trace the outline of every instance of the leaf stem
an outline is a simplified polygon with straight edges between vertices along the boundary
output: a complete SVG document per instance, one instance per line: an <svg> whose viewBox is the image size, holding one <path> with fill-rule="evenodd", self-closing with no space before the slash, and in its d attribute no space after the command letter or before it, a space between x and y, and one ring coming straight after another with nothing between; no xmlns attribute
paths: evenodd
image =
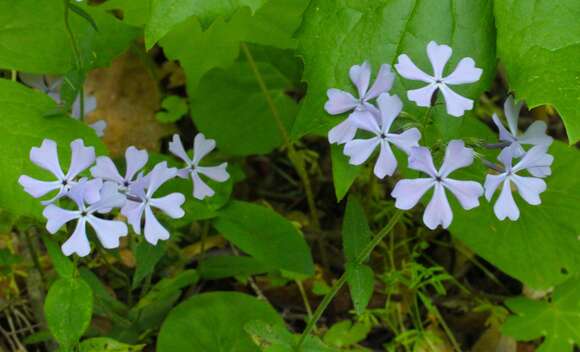
<svg viewBox="0 0 580 352"><path fill-rule="evenodd" d="M338 280L332 285L330 292L327 293L313 314L294 349L298 352L305 341L305 340L314 328L317 322L338 292L347 281L347 275L345 271ZM403 211L397 210L393 215L391 219L374 237L361 251L354 261L357 264L361 264L367 259L378 244L380 244L384 237L390 233L403 215Z"/></svg>

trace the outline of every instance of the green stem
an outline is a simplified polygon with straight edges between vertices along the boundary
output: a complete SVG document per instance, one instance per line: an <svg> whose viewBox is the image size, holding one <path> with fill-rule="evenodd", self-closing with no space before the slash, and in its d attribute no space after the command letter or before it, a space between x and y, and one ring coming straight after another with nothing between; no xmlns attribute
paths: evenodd
<svg viewBox="0 0 580 352"><path fill-rule="evenodd" d="M330 291L323 299L317 308L302 334L300 339L296 346L295 350L299 351L305 340L312 331L320 318L330 303L347 280L347 275L345 271L341 276L333 285ZM360 264L366 261L369 256L374 249L384 238L387 235L392 231L394 227L399 221L403 214L403 212L397 210L387 225L378 233L374 237L361 251L354 261L356 264Z"/></svg>

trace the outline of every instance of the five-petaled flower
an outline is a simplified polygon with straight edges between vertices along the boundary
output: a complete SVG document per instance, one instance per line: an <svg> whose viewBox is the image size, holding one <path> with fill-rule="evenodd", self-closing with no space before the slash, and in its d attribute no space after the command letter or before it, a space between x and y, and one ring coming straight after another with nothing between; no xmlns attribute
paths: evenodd
<svg viewBox="0 0 580 352"><path fill-rule="evenodd" d="M77 210L69 210L61 208L53 204L49 204L43 211L43 216L47 219L46 228L49 233L54 234L64 225L73 220L77 220L77 224L73 233L61 247L63 252L67 256L76 253L80 256L87 256L90 252L90 245L86 231L86 224L89 224L94 230L97 237L102 244L104 248L110 249L119 247L119 238L127 235L128 230L126 224L121 221L103 219L95 216L97 212L100 213L110 209L123 206L125 199L123 195L116 193L107 195L95 202L87 202L87 196L90 194L99 193L103 186L102 180L96 179L86 182L75 184L67 195L77 206Z"/></svg>
<svg viewBox="0 0 580 352"><path fill-rule="evenodd" d="M509 95L504 104L504 110L509 130L505 128L498 116L494 113L492 118L499 131L499 139L506 142L511 143L511 147L514 148L514 157L518 158L526 153L521 144L528 145L543 145L550 146L554 139L546 134L547 126L545 122L541 121L536 121L528 127L525 133L520 135L518 132L518 127L519 113L524 102L515 103L513 97Z"/></svg>
<svg viewBox="0 0 580 352"><path fill-rule="evenodd" d="M194 139L193 158L189 157L184 148L179 135L174 135L172 140L169 144L169 151L181 159L186 163L186 167L178 171L177 175L182 178L186 178L191 177L193 184L193 196L197 199L201 200L214 195L215 191L208 186L201 178L200 175L204 175L215 181L222 182L228 180L230 176L227 171L227 161L217 166L200 166L199 163L205 156L215 149L216 143L214 139L206 139L202 133L198 133Z"/></svg>
<svg viewBox="0 0 580 352"><path fill-rule="evenodd" d="M354 165L360 165L366 161L378 146L380 149L379 155L374 167L374 174L381 179L387 175L391 176L394 172L397 166L397 161L391 149L390 144L393 144L407 153L409 153L411 147L417 146L421 135L418 129L412 128L400 134L391 133L389 132L394 121L401 111L403 106L402 102L398 96L394 95L392 96L387 93L382 93L377 100L379 109L379 121L375 118L367 119L363 121L357 122L358 127L374 134L373 138L367 139L354 139L345 144L344 154L350 157L350 163Z"/></svg>
<svg viewBox="0 0 580 352"><path fill-rule="evenodd" d="M479 80L482 74L483 70L476 67L473 59L468 57L461 59L453 72L447 76L443 77L444 72L444 68L452 54L452 49L446 45L439 45L434 41L430 41L427 46L427 54L431 63L434 72L433 76L427 74L417 67L405 53L398 57L398 62L395 66L398 73L406 79L423 81L429 85L419 89L409 90L407 93L408 99L415 102L419 106L424 107L428 107L432 105L432 99L437 90L441 92L445 100L448 114L458 117L463 115L465 111L473 109L473 100L464 97L454 92L449 86L462 84L473 83Z"/></svg>
<svg viewBox="0 0 580 352"><path fill-rule="evenodd" d="M412 209L429 189L434 188L432 199L428 204L423 215L423 221L428 228L433 229L440 225L445 229L451 224L453 216L445 191L446 188L456 197L463 208L467 210L477 207L479 203L479 198L483 193L483 188L479 183L472 181L457 180L449 178L449 174L458 169L471 165L474 157L473 150L465 147L464 142L460 140L455 140L448 143L446 150L444 160L440 169L436 170L433 163L431 152L426 147L412 147L409 159L409 168L420 171L428 175L428 178L404 179L398 182L391 194L396 200L395 207L404 210Z"/></svg>
<svg viewBox="0 0 580 352"><path fill-rule="evenodd" d="M152 208L157 208L170 217L175 219L183 217L184 211L181 207L185 200L183 194L175 192L159 198L153 198L154 193L167 181L177 176L177 168L168 168L166 162L161 162L155 166L151 172L145 176L140 178L129 187L129 194L133 197L128 197L126 202L120 212L127 217L128 222L137 234L141 234L142 227L144 227L144 235L146 240L153 245L157 243L159 239L165 240L169 238L169 233L167 229L163 227L154 215ZM144 213L144 226L142 223Z"/></svg>
<svg viewBox="0 0 580 352"><path fill-rule="evenodd" d="M358 92L358 99L348 92L333 88L327 91L328 100L325 105L325 109L329 114L336 115L351 111L350 115L342 122L330 130L328 136L330 143L334 143L343 144L353 139L357 130L357 126L356 121L363 121L373 119L372 112L376 112L376 108L369 101L390 90L394 82L395 76L391 70L391 66L387 64L383 64L380 69L375 81L369 90L371 71L371 65L366 61L361 65L356 65L352 66L349 72L350 78L352 82L356 87Z"/></svg>
<svg viewBox="0 0 580 352"><path fill-rule="evenodd" d="M73 140L70 145L72 152L71 162L67 173L65 174L61 167L57 151L57 144L52 140L44 139L40 147L32 147L30 153L30 160L36 165L52 173L57 179L53 181L41 181L26 175L20 176L18 183L23 186L25 191L35 198L41 197L54 190L59 190L54 198L43 202L43 204L48 204L68 194L72 186L80 181L76 179L78 175L93 164L95 160L95 151L93 147L85 147L82 139Z"/></svg>
<svg viewBox="0 0 580 352"><path fill-rule="evenodd" d="M550 168L553 161L553 157L545 152L548 150L546 145L537 145L530 149L515 166L511 164L516 152L515 148L504 148L497 159L504 165L505 169L503 173L496 175L487 175L485 182L485 196L488 201L491 201L493 195L498 187L502 184L502 190L494 206L494 212L499 220L503 220L507 217L512 220L517 220L520 215L519 209L513 198L511 185L513 184L522 198L528 203L532 205L537 205L541 204L540 194L545 191L547 187L545 181L540 178L516 175L517 173L526 170L532 174L534 169L540 169L544 170L547 168L550 172L541 172L546 176L552 172Z"/></svg>
<svg viewBox="0 0 580 352"><path fill-rule="evenodd" d="M140 150L132 146L131 146L125 151L126 167L125 176L122 177L114 163L109 157L101 156L96 159L96 165L91 168L90 170L93 177L115 182L119 187L121 191L127 191L130 186L136 181L136 175L146 164L148 160L148 154L146 150Z"/></svg>

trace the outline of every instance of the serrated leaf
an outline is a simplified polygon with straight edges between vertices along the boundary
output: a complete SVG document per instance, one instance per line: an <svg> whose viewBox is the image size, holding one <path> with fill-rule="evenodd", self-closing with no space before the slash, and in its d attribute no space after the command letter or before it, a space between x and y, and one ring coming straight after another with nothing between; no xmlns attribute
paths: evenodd
<svg viewBox="0 0 580 352"><path fill-rule="evenodd" d="M214 222L214 225L221 234L239 248L265 264L281 269L303 274L310 275L314 274L314 266L310 250L302 235L293 224L271 209L245 202L235 201L219 211L219 215Z"/></svg>
<svg viewBox="0 0 580 352"><path fill-rule="evenodd" d="M80 338L88 327L91 320L92 313L93 297L91 289L81 278L71 279L67 279L61 278L53 283L48 292L44 305L44 310L48 327L53 336L62 347L68 348L77 343Z"/></svg>
<svg viewBox="0 0 580 352"><path fill-rule="evenodd" d="M79 121L62 115L49 118L45 118L43 114L56 108L55 102L48 96L11 81L0 79L0 114L2 121L0 125L0 151L0 170L0 182L8 186L0 188L0 206L15 215L35 217L39 219L44 219L41 215L42 207L39 201L26 193L18 183L18 178L24 174L46 180L49 174L33 164L29 160L30 147L39 146L45 138L54 140L58 143L61 166L66 169L70 160L70 142L75 139L82 138L87 146L95 146L97 154L106 154L106 150L102 142L91 128Z"/></svg>
<svg viewBox="0 0 580 352"><path fill-rule="evenodd" d="M570 279L563 284L555 288L551 301L540 301L523 298L515 298L507 300L506 305L515 313L507 319L502 328L502 332L519 340L527 341L542 337L546 338L537 351L542 352L558 352L573 351L575 345L580 344L580 308L580 280L575 277Z"/></svg>
<svg viewBox="0 0 580 352"><path fill-rule="evenodd" d="M580 140L580 113L578 107L580 103L580 66L578 59L580 55L580 20L580 2L572 0L549 1L501 0L495 2L495 13L497 29L497 43L499 60L505 65L510 88L515 92L518 99L524 99L531 108L549 103L555 106L562 116L571 145Z"/></svg>
<svg viewBox="0 0 580 352"><path fill-rule="evenodd" d="M349 285L352 300L356 311L359 315L364 312L372 296L374 289L374 274L371 268L364 264L350 263L346 264L347 281Z"/></svg>
<svg viewBox="0 0 580 352"><path fill-rule="evenodd" d="M246 323L257 320L278 326L283 326L283 322L277 313L267 302L259 300L251 296L236 292L213 292L195 295L180 304L171 311L161 328L156 348L160 352L185 352L196 351L219 352L232 351L257 352L261 350L254 343L244 329Z"/></svg>

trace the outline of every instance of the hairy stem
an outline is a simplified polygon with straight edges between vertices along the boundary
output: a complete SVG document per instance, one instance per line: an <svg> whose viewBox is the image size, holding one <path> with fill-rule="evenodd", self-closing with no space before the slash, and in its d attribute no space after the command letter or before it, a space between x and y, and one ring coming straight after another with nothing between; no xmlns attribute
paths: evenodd
<svg viewBox="0 0 580 352"><path fill-rule="evenodd" d="M347 281L347 275L345 271L338 280L333 285L329 293L327 293L313 314L301 336L301 337L295 348L296 351L299 351L305 340L312 331L320 318L326 309L338 292ZM403 214L403 212L397 210L393 215L389 223L378 232L374 237L361 251L354 261L356 264L360 264L366 261L366 260L377 245L379 245L386 235L388 235L399 221Z"/></svg>

